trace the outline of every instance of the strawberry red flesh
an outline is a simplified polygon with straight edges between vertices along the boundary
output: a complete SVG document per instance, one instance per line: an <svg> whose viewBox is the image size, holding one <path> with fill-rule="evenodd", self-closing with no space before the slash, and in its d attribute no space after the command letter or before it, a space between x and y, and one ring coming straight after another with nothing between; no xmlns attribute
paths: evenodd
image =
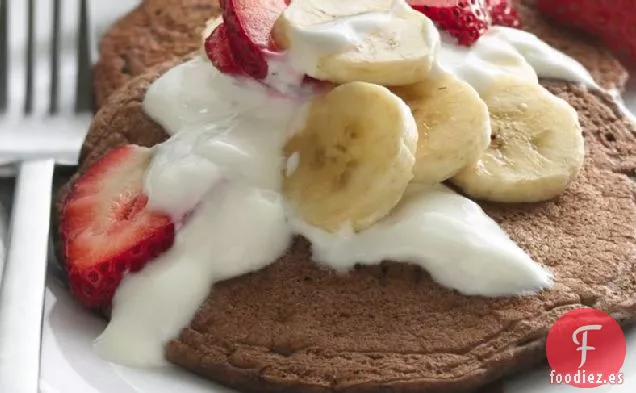
<svg viewBox="0 0 636 393"><path fill-rule="evenodd" d="M227 34L230 47L235 58L245 72L256 79L264 79L269 71L266 59L266 53L277 49L272 45L271 31L277 19L287 5L286 0L222 0L221 5L225 25L227 26Z"/></svg>
<svg viewBox="0 0 636 393"><path fill-rule="evenodd" d="M447 32L456 39L460 45L469 46L473 44L493 25L499 25L511 27L520 27L520 22L510 0L410 0L409 4L415 9L429 17L436 24L438 28Z"/></svg>
<svg viewBox="0 0 636 393"><path fill-rule="evenodd" d="M245 73L237 61L230 47L228 38L227 29L224 23L222 23L216 27L212 33L205 41L204 46L207 56L213 64L220 72L231 75L244 75Z"/></svg>
<svg viewBox="0 0 636 393"><path fill-rule="evenodd" d="M489 17L487 12L487 8L482 0L461 0L455 5L449 6L413 5L413 8L421 12L430 18L440 29L445 31L457 39L459 45L470 46L475 42L486 32L489 27Z"/></svg>
<svg viewBox="0 0 636 393"><path fill-rule="evenodd" d="M599 39L603 44L630 67L636 65L636 36L634 26L636 18L636 0L608 0L604 1L596 0L536 0L536 7L541 13L560 25L565 27L574 29L588 34Z"/></svg>
<svg viewBox="0 0 636 393"><path fill-rule="evenodd" d="M517 28L521 27L521 23L517 13L511 1L512 0L486 0L487 9L491 19L491 24L501 26Z"/></svg>
<svg viewBox="0 0 636 393"><path fill-rule="evenodd" d="M174 225L170 217L162 213L151 211L147 208L148 198L143 192L143 178L151 156L150 149L129 145L112 150L75 181L65 201L60 221L61 235L71 291L81 303L90 308L101 308L109 306L117 288L126 273L140 271L146 264L171 247L174 240Z"/></svg>

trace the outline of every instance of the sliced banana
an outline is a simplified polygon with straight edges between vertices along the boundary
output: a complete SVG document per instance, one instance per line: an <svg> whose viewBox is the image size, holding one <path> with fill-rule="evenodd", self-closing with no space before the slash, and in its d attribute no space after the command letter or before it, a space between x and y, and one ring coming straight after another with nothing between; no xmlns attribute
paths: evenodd
<svg viewBox="0 0 636 393"><path fill-rule="evenodd" d="M339 83L354 81L364 81L388 86L411 84L423 79L431 68L440 45L440 36L432 21L422 14L414 10L403 0L362 0L354 1L332 0L294 0L278 19L272 31L273 38L281 48L287 49L292 61L299 70L314 78Z"/></svg>
<svg viewBox="0 0 636 393"><path fill-rule="evenodd" d="M490 146L480 159L464 168L453 178L453 182L471 197L498 202L537 202L551 199L564 191L583 166L584 158L584 141L577 113L567 102L553 95L541 85L509 79L499 81L495 87L482 96L488 106L491 118L492 134Z"/></svg>
<svg viewBox="0 0 636 393"><path fill-rule="evenodd" d="M338 86L323 96L316 98L308 105L302 129L291 137L285 147L285 154L288 160L283 186L284 193L289 203L306 222L330 232L335 232L349 225L356 231L363 230L388 214L400 200L413 176L418 135L415 121L405 103L385 87L363 82L352 82Z"/></svg>
<svg viewBox="0 0 636 393"><path fill-rule="evenodd" d="M392 88L392 91L402 98L411 109L417 124L419 136L414 173L414 180L421 183L432 184L447 180L468 164L478 160L490 143L491 129L488 108L475 90L470 85L447 73L436 72L427 79L412 85Z"/></svg>

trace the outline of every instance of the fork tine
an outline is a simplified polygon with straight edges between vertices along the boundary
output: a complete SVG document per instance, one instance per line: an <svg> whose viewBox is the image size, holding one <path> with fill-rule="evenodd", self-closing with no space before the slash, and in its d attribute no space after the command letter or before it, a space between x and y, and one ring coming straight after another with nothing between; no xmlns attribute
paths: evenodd
<svg viewBox="0 0 636 393"><path fill-rule="evenodd" d="M9 63L8 54L8 23L7 19L8 14L7 9L8 3L7 5L8 0L0 0L0 113L6 111L8 94L8 61Z"/></svg>
<svg viewBox="0 0 636 393"><path fill-rule="evenodd" d="M24 108L23 110L25 114L30 114L32 111L33 104L34 64L34 58L35 24L35 0L28 0L27 13L27 37L26 56L25 60L26 64L26 72L25 95Z"/></svg>
<svg viewBox="0 0 636 393"><path fill-rule="evenodd" d="M27 84L26 79L27 79L25 63L27 50L28 22L28 2L25 0L11 1L13 0L3 0L6 5L7 16L6 25L8 41L7 82L8 91L7 100L8 115L17 118L23 117L23 111L25 108L26 95L25 88Z"/></svg>
<svg viewBox="0 0 636 393"><path fill-rule="evenodd" d="M77 79L75 109L76 113L87 112L92 111L92 78L91 73L92 69L91 52L91 46L92 40L90 26L90 17L87 2L87 0L80 0L80 10L78 35L77 62Z"/></svg>
<svg viewBox="0 0 636 393"><path fill-rule="evenodd" d="M55 12L52 8L53 0L29 0L29 5L33 7L29 12L30 16L29 18L33 25L29 30L32 37L32 42L30 42L33 51L31 54L32 63L28 68L31 75L27 74L27 82L30 82L27 92L27 101L30 105L32 114L42 117L49 113L51 92L52 87L55 76L52 71L53 66L52 61L53 47L55 43L55 36L51 34L51 28L53 25Z"/></svg>
<svg viewBox="0 0 636 393"><path fill-rule="evenodd" d="M51 81L49 103L49 114L53 115L57 113L59 108L58 104L59 92L60 62L60 41L61 19L61 0L53 0L53 21L51 33L52 48L51 51Z"/></svg>
<svg viewBox="0 0 636 393"><path fill-rule="evenodd" d="M61 38L60 43L60 72L59 79L64 82L59 84L58 108L59 112L70 114L74 112L76 97L78 69L78 65L79 19L81 14L79 8L79 0L60 0L61 15L60 20L61 21L59 33Z"/></svg>

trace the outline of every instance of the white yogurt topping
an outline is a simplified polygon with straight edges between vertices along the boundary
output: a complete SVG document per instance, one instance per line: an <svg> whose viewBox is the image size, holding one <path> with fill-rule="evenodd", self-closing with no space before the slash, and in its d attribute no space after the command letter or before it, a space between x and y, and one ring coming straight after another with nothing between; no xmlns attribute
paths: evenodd
<svg viewBox="0 0 636 393"><path fill-rule="evenodd" d="M240 180L229 180L217 184L202 200L195 213L177 234L173 247L137 274L129 275L121 284L114 299L111 321L96 343L96 349L106 360L125 365L137 366L160 365L164 363L163 344L168 338L175 337L191 319L208 294L213 283L257 270L277 259L287 249L291 238L280 195L274 191L262 190Z"/></svg>
<svg viewBox="0 0 636 393"><path fill-rule="evenodd" d="M451 73L470 84L480 93L485 92L501 75L513 76L531 83L537 83L538 77L559 79L579 83L591 88L598 87L589 72L577 61L550 46L533 34L517 29L497 26L490 29L471 47L466 47L455 45L455 39L446 33L442 33L442 44L438 57L438 65L444 70Z"/></svg>
<svg viewBox="0 0 636 393"><path fill-rule="evenodd" d="M106 359L120 364L136 366L159 365L163 363L163 343L178 333L194 315L213 283L253 271L273 262L285 251L293 235L286 221L283 201L279 192L285 163L281 155L281 148L287 138L287 123L303 105L303 101L292 101L274 96L260 84L249 80L238 80L222 75L205 59L197 58L168 71L152 85L146 94L144 106L148 114L173 136L165 143L155 146L155 154L147 173L145 187L151 207L167 211L179 222L187 212L194 210L177 233L174 246L166 253L151 263L138 274L131 274L123 281L114 298L111 322L96 344L97 351Z"/></svg>
<svg viewBox="0 0 636 393"><path fill-rule="evenodd" d="M477 204L442 185L427 187L413 183L408 188L406 194L391 214L367 230L356 234L350 230L332 234L311 226L299 219L289 217L294 229L312 242L312 259L338 270L348 270L356 264L376 264L383 260L403 261L419 265L428 271L434 279L442 285L460 290L463 294L474 295L499 296L538 290L551 285L551 274L535 263L508 236ZM495 269L497 274L491 274L490 269Z"/></svg>
<svg viewBox="0 0 636 393"><path fill-rule="evenodd" d="M282 162L280 147L287 138L286 126L289 120L302 106L303 102L274 96L260 84L249 80L239 80L223 76L214 69L206 59L198 58L170 70L150 87L145 98L144 105L149 115L159 123L172 137L166 142L155 147L156 153L146 177L146 189L151 207L168 212L177 219L194 207L216 182L223 178L241 179L260 189L278 190L282 180L280 174Z"/></svg>
<svg viewBox="0 0 636 393"><path fill-rule="evenodd" d="M430 55L434 56L439 46L439 33L431 20L413 9L403 0L388 0L374 4L378 7L374 11L359 13L359 6L355 2L351 3L352 7L345 9L346 1L339 5L339 18L333 21L313 24L301 27L291 24L287 26L287 37L289 41L289 48L287 52L289 63L301 72L311 75L319 74L319 65L324 58L349 52L350 56L361 47L371 51L369 38L383 31L392 31L392 37L399 42L404 37L409 37L410 46L405 48L430 48ZM398 46L388 53L395 54L406 58L414 54L403 47ZM382 56L383 51L376 47L375 56ZM292 5L285 12L292 12ZM419 23L413 21L414 16ZM388 59L377 59L381 61Z"/></svg>
<svg viewBox="0 0 636 393"><path fill-rule="evenodd" d="M426 25L427 36L422 37L421 47L438 48L435 42L441 38L442 44L437 54L437 66L472 85L481 94L502 75L513 76L535 84L539 77L559 79L579 83L592 88L598 88L591 75L580 63L552 47L533 34L517 29L499 26L492 27L474 44L469 47L456 45L456 39L444 32L439 33L432 23ZM289 63L299 70L309 73L315 72L321 59L327 56L341 53L362 44L368 35L402 16L404 12L413 12L404 1L393 1L393 8L388 12L372 12L343 17L333 22L323 23L301 28L290 26L288 35L291 45L289 52ZM414 36L419 34L412 32L406 32Z"/></svg>
<svg viewBox="0 0 636 393"><path fill-rule="evenodd" d="M551 286L551 274L530 259L477 204L443 186L427 187L411 185L405 197L391 214L366 231L331 234L308 225L287 210L281 193L282 172L294 170L294 157L283 161L282 150L296 113L301 113L308 91L298 89L299 76L284 58L272 59L267 84L284 93L295 92L293 101L273 94L255 81L233 79L221 74L206 59L198 58L174 68L158 79L147 92L144 103L146 113L165 128L172 138L155 148L155 155L147 174L145 187L152 207L169 212L180 225L173 247L139 273L128 275L116 293L111 322L95 344L103 358L122 364L144 366L164 364L163 345L188 323L214 283L260 269L276 260L289 245L294 233L301 234L311 241L314 260L337 270L349 270L355 263L376 264L384 260L395 260L421 265L441 284L469 295L501 296L535 291ZM531 34L509 28L495 27L470 48L457 47L448 37L444 37L438 60L438 67L454 74L482 92L501 75L511 75L536 83L539 77L559 78L595 87L593 79L580 64L552 48ZM383 23L386 16L366 15L343 20L342 26L313 31L306 38L315 42L306 51L310 63L317 52L336 51L352 43L367 29Z"/></svg>
<svg viewBox="0 0 636 393"><path fill-rule="evenodd" d="M633 111L627 108L623 94L624 93L617 89L612 89L608 91L608 92L614 99L618 107L626 118L627 118L634 124L636 124L636 117ZM628 102L633 102L633 97L627 97Z"/></svg>
<svg viewBox="0 0 636 393"><path fill-rule="evenodd" d="M250 272L275 261L286 249L295 231L312 241L315 260L339 270L346 269L356 262L372 264L391 259L420 264L441 284L467 294L478 294L491 296L517 294L551 286L551 275L532 261L475 203L443 187L422 189L412 186L408 196L392 214L369 230L356 234L328 235L285 213L281 190L282 170L293 170L293 158L285 162L281 152L296 113L301 113L304 103L275 97L257 83L237 80L221 74L204 59L198 58L174 68L156 81L148 91L144 103L147 114L165 128L173 137L155 148L155 156L147 173L146 186L151 206L170 212L178 221L188 210L195 209L177 233L174 247L137 274L129 274L116 293L111 322L95 346L104 358L122 364L138 366L163 364L163 345L187 324L215 282Z"/></svg>

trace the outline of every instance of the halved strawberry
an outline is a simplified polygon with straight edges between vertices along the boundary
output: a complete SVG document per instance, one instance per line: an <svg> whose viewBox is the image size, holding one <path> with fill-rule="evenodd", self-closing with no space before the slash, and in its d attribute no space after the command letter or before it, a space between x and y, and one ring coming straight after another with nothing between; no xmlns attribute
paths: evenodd
<svg viewBox="0 0 636 393"><path fill-rule="evenodd" d="M544 15L563 26L587 33L599 39L618 57L630 66L636 65L636 36L634 26L636 18L636 1L632 0L536 0L536 8Z"/></svg>
<svg viewBox="0 0 636 393"><path fill-rule="evenodd" d="M208 57L215 67L222 73L233 75L245 75L245 73L236 60L229 44L227 33L227 29L224 23L221 23L215 28L210 36L205 40L204 45L205 50Z"/></svg>
<svg viewBox="0 0 636 393"><path fill-rule="evenodd" d="M460 45L470 46L480 38L488 29L492 25L502 25L512 27L520 27L519 20L510 0L408 0L409 5L426 15L435 22L438 28L447 32L457 39Z"/></svg>
<svg viewBox="0 0 636 393"><path fill-rule="evenodd" d="M151 157L151 150L134 145L127 145L110 151L75 181L65 201L62 211L60 225L63 248L71 291L86 307L99 308L109 306L115 291L126 273L139 271L149 262L172 246L175 233L174 224L168 215L146 209L148 198L143 192L143 179Z"/></svg>
<svg viewBox="0 0 636 393"><path fill-rule="evenodd" d="M270 37L271 31L277 19L287 5L286 0L221 0L221 6L230 46L236 60L247 74L257 79L263 79L267 76L268 68L265 56L267 52L276 50Z"/></svg>

